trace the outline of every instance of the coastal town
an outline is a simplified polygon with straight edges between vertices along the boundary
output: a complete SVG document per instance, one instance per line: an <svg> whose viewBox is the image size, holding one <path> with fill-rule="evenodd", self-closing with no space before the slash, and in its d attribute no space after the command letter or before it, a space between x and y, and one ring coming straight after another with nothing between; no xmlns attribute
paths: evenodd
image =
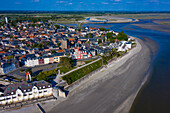
<svg viewBox="0 0 170 113"><path fill-rule="evenodd" d="M41 98L52 97L58 98L59 97L66 97L67 95L64 89L59 86L67 87L79 79L106 64L113 59L120 57L125 54L136 45L134 38L128 36L123 32L117 32L104 28L99 28L86 26L76 27L40 21L34 22L27 20L13 24L11 21L9 23L8 17L5 17L5 24L0 27L0 76L1 74L0 80L1 84L0 91L0 105L4 110L6 105L12 105L16 103L39 99ZM86 66L91 66L91 70L81 75L74 75L78 77L71 78L76 70L81 71L88 67ZM16 71L25 76L17 78L19 76L10 76ZM43 70L39 70L34 73L32 70L44 66L48 66ZM65 74L65 76L60 76L57 78L56 76ZM59 84L58 80L59 81L65 85ZM51 70L50 66L55 66ZM69 71L71 74L66 75Z"/></svg>

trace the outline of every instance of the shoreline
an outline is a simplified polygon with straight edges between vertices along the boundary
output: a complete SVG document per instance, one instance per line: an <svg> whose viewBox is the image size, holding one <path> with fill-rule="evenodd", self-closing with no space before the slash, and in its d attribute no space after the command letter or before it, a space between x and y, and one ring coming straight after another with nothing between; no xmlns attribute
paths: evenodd
<svg viewBox="0 0 170 113"><path fill-rule="evenodd" d="M146 46L142 40L136 38L137 42L138 42L137 47L136 47L129 52L130 53L126 55L120 59L116 61L111 63L108 67L109 68L104 69L90 77L89 80L85 81L72 91L71 90L71 95L69 95L67 99L60 99L56 101L52 102L43 102L41 103L41 104L45 111L50 112L56 112L61 110L64 113L69 111L74 113L84 109L84 108L81 104L85 98L88 99L88 95L92 94L93 95L89 97L91 98L92 97L95 98L95 90L97 90L99 86L104 83L107 87L107 83L111 83L110 80L114 80L112 81L116 83L115 84L121 80L123 85L123 88L127 86L126 85L126 84L130 84L130 86L134 85L134 82L133 85L130 81L130 83L124 81L125 83L118 77L124 75L135 61L132 60L136 59L135 60L138 58L134 58L141 55L137 55L142 53L142 50L146 52L146 47L144 50L143 46ZM125 98L122 98L119 90L117 90L117 96L115 97L119 97L119 100L114 100L114 107L109 107L108 109L104 108L99 110L97 109L92 109L88 111L88 112L110 112L112 111L116 113L125 113L129 111L137 95L141 88L146 82L148 77L145 72L144 76L143 74L138 78L132 76L132 79L137 79L138 81L138 85L129 93L122 96ZM33 105L29 106L25 106L18 110L14 110L13 112L21 112L26 110L27 112L39 112L37 108ZM80 105L80 108L74 109L74 106L75 108L74 103ZM147 64L150 63L150 57L147 56L147 60L148 60ZM127 76L124 76L123 79L128 80ZM119 69L123 66L123 72ZM69 106L70 102L73 107L73 108ZM123 92L128 89L125 88L125 89L121 91ZM109 98L110 99L114 97L116 96L114 95ZM88 107L87 103L85 107L86 108L88 108ZM146 68L147 66L143 65L145 66L141 66ZM86 102L89 103L90 99ZM116 73L113 76L112 73ZM95 99L96 103L98 100ZM71 111L70 110L72 109L73 109L75 110ZM101 84L96 83L101 82ZM146 71L149 69L145 69ZM112 87L112 85L110 86L108 87ZM107 102L108 98L106 98ZM130 89L130 87L127 87L128 88ZM44 104L43 105L42 103L46 103ZM148 49L147 52L149 52ZM58 109L55 108L59 107L58 108ZM87 112L87 111L85 111L83 112Z"/></svg>
<svg viewBox="0 0 170 113"><path fill-rule="evenodd" d="M125 100L124 101L125 103L120 104L120 105L117 109L116 108L114 112L117 113L122 113L122 110L126 110L124 111L123 112L125 113L129 111L134 101L134 100L136 97L142 86L146 83L148 76L147 74L146 76L144 75L145 76L143 80L142 81L142 82L139 87L135 93L135 95L133 94L130 96ZM73 90L73 92L71 96L74 96L74 94L78 93L82 90L89 87L89 86L90 85L82 86L86 84L86 82L82 84L79 84L81 85L77 87L77 88ZM133 55L131 56L133 56L142 50L141 49L139 46L141 46L138 42L138 47L139 47L137 52L134 54L131 52ZM117 61L115 62L120 62L120 60L124 60L126 59L124 57L128 57L129 56L124 56L122 59L120 59ZM119 66L118 65L116 69L120 67L122 64L123 66L126 61L122 61L124 62ZM105 75L104 79L107 79L105 78L109 79L110 77L107 78ZM75 90L77 89L80 91ZM136 39L139 40L141 39ZM94 77L96 76L91 76ZM112 67L111 65L110 67ZM88 80L87 82L89 82ZM128 105L130 106L127 106Z"/></svg>

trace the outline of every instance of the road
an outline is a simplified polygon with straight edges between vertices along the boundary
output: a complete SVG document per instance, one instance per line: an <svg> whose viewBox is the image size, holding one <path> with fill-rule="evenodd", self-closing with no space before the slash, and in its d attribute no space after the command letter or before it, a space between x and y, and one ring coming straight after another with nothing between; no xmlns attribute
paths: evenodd
<svg viewBox="0 0 170 113"><path fill-rule="evenodd" d="M33 76L38 74L40 72L45 71L52 70L56 68L57 68L57 63L52 63L54 64L38 65L40 66L30 67L24 67L24 66L15 70L8 73L7 75L9 76L13 76L17 78L24 78L25 77L25 73L24 72L20 72L20 68L21 69L27 70L25 69L31 68L33 73Z"/></svg>

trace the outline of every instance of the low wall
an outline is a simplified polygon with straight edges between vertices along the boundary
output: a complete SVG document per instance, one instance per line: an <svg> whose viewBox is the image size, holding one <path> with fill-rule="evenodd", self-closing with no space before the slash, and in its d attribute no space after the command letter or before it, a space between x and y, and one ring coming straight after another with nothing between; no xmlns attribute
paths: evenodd
<svg viewBox="0 0 170 113"><path fill-rule="evenodd" d="M17 108L22 107L22 106L31 104L43 101L54 99L54 97L52 96L48 96L50 97L39 98L31 100L25 101L20 102L7 105L1 106L0 105L0 110L5 110Z"/></svg>

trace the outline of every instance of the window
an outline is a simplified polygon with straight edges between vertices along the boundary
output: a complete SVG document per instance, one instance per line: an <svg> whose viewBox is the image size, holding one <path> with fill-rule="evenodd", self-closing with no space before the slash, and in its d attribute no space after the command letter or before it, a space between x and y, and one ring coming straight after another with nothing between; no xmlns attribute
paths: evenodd
<svg viewBox="0 0 170 113"><path fill-rule="evenodd" d="M42 87L45 88L45 86Z"/></svg>
<svg viewBox="0 0 170 113"><path fill-rule="evenodd" d="M22 86L25 87L25 85Z"/></svg>
<svg viewBox="0 0 170 113"><path fill-rule="evenodd" d="M30 89L27 90L30 91Z"/></svg>
<svg viewBox="0 0 170 113"><path fill-rule="evenodd" d="M7 88L7 90L10 90L10 88Z"/></svg>
<svg viewBox="0 0 170 113"><path fill-rule="evenodd" d="M26 90L23 91L26 92Z"/></svg>
<svg viewBox="0 0 170 113"><path fill-rule="evenodd" d="M27 94L22 95L25 96L27 96Z"/></svg>
<svg viewBox="0 0 170 113"><path fill-rule="evenodd" d="M13 94L13 92L10 93Z"/></svg>
<svg viewBox="0 0 170 113"><path fill-rule="evenodd" d="M14 87L11 88L14 89Z"/></svg>
<svg viewBox="0 0 170 113"><path fill-rule="evenodd" d="M28 86L30 86L29 83Z"/></svg>
<svg viewBox="0 0 170 113"><path fill-rule="evenodd" d="M50 87L50 85L47 86Z"/></svg>

